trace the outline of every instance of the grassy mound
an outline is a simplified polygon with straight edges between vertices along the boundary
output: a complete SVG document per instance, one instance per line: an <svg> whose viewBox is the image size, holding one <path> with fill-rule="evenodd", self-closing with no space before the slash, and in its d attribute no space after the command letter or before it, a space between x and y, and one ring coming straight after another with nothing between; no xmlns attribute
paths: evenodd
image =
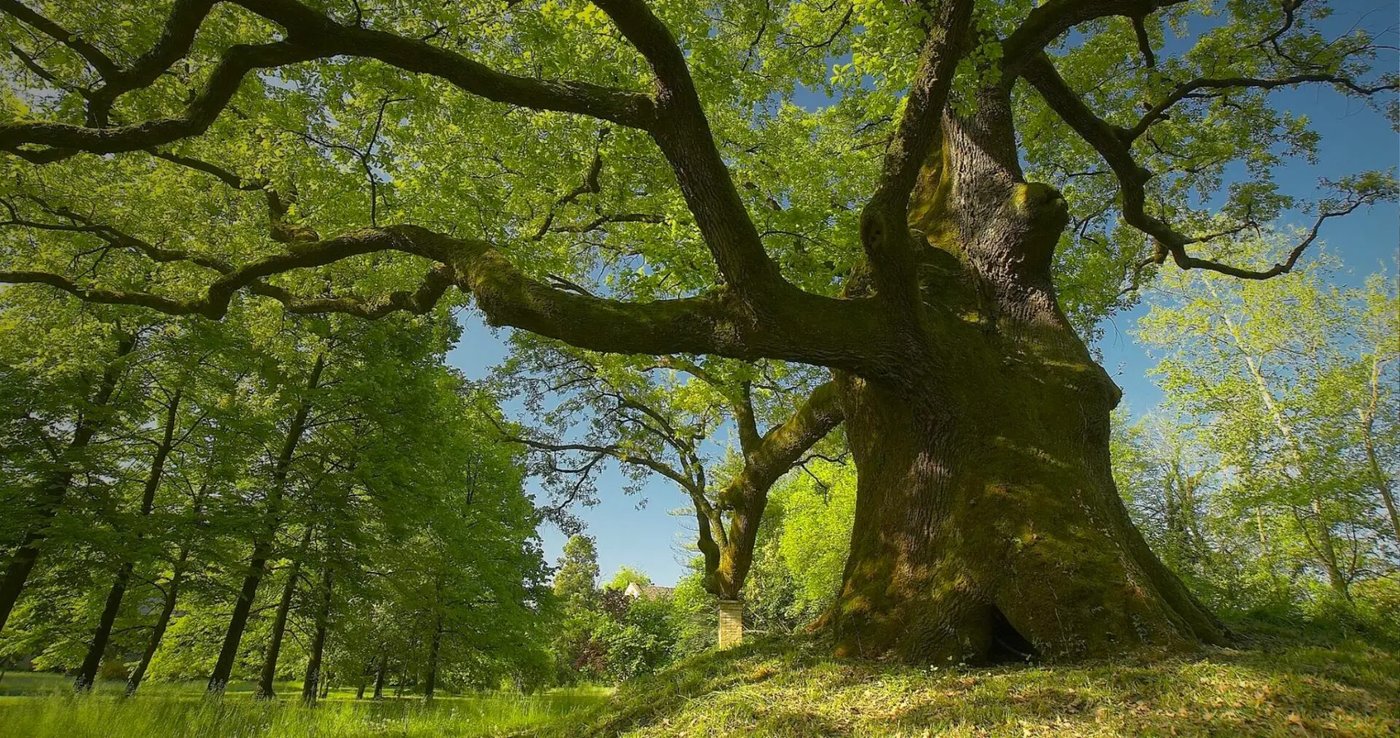
<svg viewBox="0 0 1400 738"><path fill-rule="evenodd" d="M1400 736L1400 650L1353 636L1325 642L1291 643L1257 637L1247 650L1216 649L1194 659L1045 666L911 668L884 663L830 660L828 647L812 640L760 640L726 653L705 655L623 688L605 705L538 735L724 736L1142 736L1167 735L1272 736Z"/></svg>

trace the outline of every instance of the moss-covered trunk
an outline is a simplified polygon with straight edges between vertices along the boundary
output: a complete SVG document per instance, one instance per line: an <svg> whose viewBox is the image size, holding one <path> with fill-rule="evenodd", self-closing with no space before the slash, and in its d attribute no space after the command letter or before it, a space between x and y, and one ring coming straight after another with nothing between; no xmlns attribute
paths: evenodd
<svg viewBox="0 0 1400 738"><path fill-rule="evenodd" d="M1086 367L1061 366L1007 350L999 360L969 362L956 386L911 393L848 377L844 381L848 432L859 473L856 519L843 588L832 622L841 653L873 655L893 652L915 662L978 661L1031 656L1054 659L1105 656L1142 648L1176 650L1221 640L1219 627L1147 548L1118 498L1108 463L1108 414L1111 398L1104 379Z"/></svg>
<svg viewBox="0 0 1400 738"><path fill-rule="evenodd" d="M1054 248L1067 222L1064 200L1049 186L1024 183L1018 166L1006 90L988 90L971 119L944 119L938 148L925 166L908 217L918 245L922 310L906 328L909 355L899 370L878 379L839 375L847 431L859 477L853 536L842 592L827 621L842 654L897 655L915 662L979 661L1030 657L1057 659L1104 656L1140 649L1180 650L1223 639L1222 629L1144 544L1118 496L1109 464L1109 414L1120 392L1091 356L1058 307L1051 276Z"/></svg>

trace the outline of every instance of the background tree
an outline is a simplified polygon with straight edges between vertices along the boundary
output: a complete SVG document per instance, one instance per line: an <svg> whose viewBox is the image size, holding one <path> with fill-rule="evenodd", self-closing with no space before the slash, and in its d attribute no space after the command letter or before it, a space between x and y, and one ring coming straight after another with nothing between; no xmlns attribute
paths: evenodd
<svg viewBox="0 0 1400 738"><path fill-rule="evenodd" d="M565 500L592 499L595 476L609 459L619 462L634 485L651 475L662 476L685 492L695 521L696 543L704 564L703 587L732 608L740 603L771 486L792 468L820 455L837 453L835 440L817 448L842 419L834 385L810 371L775 363L752 364L711 358L700 363L682 358L615 357L576 350L550 342L517 337L501 384L523 400L533 416L528 426L556 429L551 435L509 436L541 455L534 467L545 483L564 490ZM715 436L726 430L738 448L726 449Z"/></svg>
<svg viewBox="0 0 1400 738"><path fill-rule="evenodd" d="M1131 434L1118 461L1140 511L1155 519L1145 528L1156 533L1168 561L1200 582L1211 598L1227 608L1287 605L1300 596L1317 597L1310 584L1323 582L1331 596L1348 608L1358 582L1371 589L1393 578L1399 559L1385 492L1395 479L1394 455L1372 456L1378 438L1393 438L1396 376L1394 372L1396 292L1393 284L1373 277L1361 288L1337 288L1330 259L1318 258L1288 280L1244 284L1207 276L1167 280L1140 328L1143 339L1162 354L1157 370L1172 407L1199 427L1183 430L1180 420L1157 420L1158 430ZM1384 421L1372 409L1392 408ZM1278 305L1296 306L1297 312L1281 313Z"/></svg>

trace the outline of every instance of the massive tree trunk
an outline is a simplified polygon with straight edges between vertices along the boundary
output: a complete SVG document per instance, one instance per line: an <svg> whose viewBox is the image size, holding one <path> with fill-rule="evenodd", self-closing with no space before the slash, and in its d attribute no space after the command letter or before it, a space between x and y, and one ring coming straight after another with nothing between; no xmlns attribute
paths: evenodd
<svg viewBox="0 0 1400 738"><path fill-rule="evenodd" d="M269 643L254 696L260 699L271 699L275 697L275 681L277 664L279 659L281 646L285 633L288 616L300 577L300 568L311 540L313 528L307 525L300 543L294 554L289 566L287 578L278 605L272 626Z"/></svg>
<svg viewBox="0 0 1400 738"><path fill-rule="evenodd" d="M108 645L112 629L134 569L134 560L128 556L121 565L107 598L87 653L75 681L75 691L88 692L93 686ZM158 444L144 485L139 515L142 521L149 517L154 507L155 497L160 485L166 460L174 445L174 433L182 396L182 389L177 389L171 398L168 406L161 439ZM136 541L138 546L144 538L144 531L138 531Z"/></svg>
<svg viewBox="0 0 1400 738"><path fill-rule="evenodd" d="M1109 466L1109 413L1121 394L1071 328L1058 306L1049 274L1053 251L1067 220L1064 200L1050 187L1023 182L1016 158L1007 91L984 90L974 119L944 118L939 145L923 168L909 215L910 227L923 238L917 245L921 315L905 330L909 346L904 368L879 381L838 373L847 431L859 478L853 536L840 597L824 623L834 634L839 654L896 655L915 662L982 662L1004 658L1064 659L1115 655L1132 649L1177 650L1223 639L1222 629L1145 545L1119 498Z"/></svg>
<svg viewBox="0 0 1400 738"><path fill-rule="evenodd" d="M105 369L93 397L77 419L72 437L51 473L39 486L34 521L16 549L0 583L0 633L4 627L39 557L41 548L48 535L48 524L60 510L72 484L80 460L99 429L121 376L126 357L135 350L136 342L132 337L119 338L116 355Z"/></svg>
<svg viewBox="0 0 1400 738"><path fill-rule="evenodd" d="M165 589L162 607L146 647L136 668L129 677L125 689L125 695L129 697L136 693L153 658L159 647L170 621L177 601L179 588L183 580L189 553L188 547L182 547L173 569L172 576Z"/></svg>
<svg viewBox="0 0 1400 738"><path fill-rule="evenodd" d="M271 485L264 513L266 528L255 540L249 564L217 661L208 681L207 691L212 694L222 693L231 675L243 634L272 550L280 523L282 501L286 490L287 478L295 452L305 432L311 408L310 393L317 388L325 363L325 354L318 354L306 384L307 396L299 403L274 466Z"/></svg>

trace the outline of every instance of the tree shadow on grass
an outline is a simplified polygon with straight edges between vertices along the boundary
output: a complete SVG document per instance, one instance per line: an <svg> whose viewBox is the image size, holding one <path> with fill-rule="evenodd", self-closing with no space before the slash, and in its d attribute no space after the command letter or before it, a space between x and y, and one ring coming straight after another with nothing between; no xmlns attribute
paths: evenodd
<svg viewBox="0 0 1400 738"><path fill-rule="evenodd" d="M548 735L619 735L635 730L644 735L882 735L1013 735L1080 736L1160 735L1279 736L1315 735L1400 736L1400 650L1351 637L1335 643L1257 642L1249 649L1213 649L1193 658L1148 661L1137 659L1095 663L933 669L857 660L833 661L826 643L814 638L764 639L727 652L704 654L654 676L626 685L606 704Z"/></svg>

